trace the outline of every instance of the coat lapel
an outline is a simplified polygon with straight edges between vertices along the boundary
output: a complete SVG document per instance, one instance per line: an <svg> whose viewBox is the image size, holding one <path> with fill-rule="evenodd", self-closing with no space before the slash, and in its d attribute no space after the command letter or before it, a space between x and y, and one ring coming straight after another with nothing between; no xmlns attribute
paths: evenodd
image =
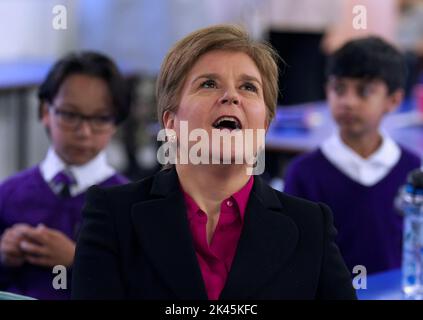
<svg viewBox="0 0 423 320"><path fill-rule="evenodd" d="M186 208L183 196L180 190L176 170L172 170L160 172L154 179L149 199L138 203L132 207L132 216L134 227L140 243L149 259L154 265L165 282L178 298L187 300L208 299L196 255L186 214ZM283 213L283 208L274 190L267 186L259 177L255 177L254 186L247 206L243 228L233 262L224 288L219 299L247 299L253 295L255 291L272 278L276 272L280 273L294 251L298 240L299 232L297 227L293 220Z"/></svg>
<svg viewBox="0 0 423 320"><path fill-rule="evenodd" d="M132 215L135 229L142 247L149 258L163 279L178 298L183 299L208 299L205 289L199 265L196 257L188 222L186 215L186 208L182 194L179 187L176 171L173 169L169 171L163 171L156 175L150 192L151 200L143 201L133 206Z"/></svg>
<svg viewBox="0 0 423 320"><path fill-rule="evenodd" d="M255 177L255 183L247 206L243 230L242 230L236 253L227 280L226 284L220 296L220 299L247 299L264 284L272 278L276 272L280 272L294 251L298 240L299 232L297 226L291 218L283 214L283 208L273 189L267 186L259 177Z"/></svg>

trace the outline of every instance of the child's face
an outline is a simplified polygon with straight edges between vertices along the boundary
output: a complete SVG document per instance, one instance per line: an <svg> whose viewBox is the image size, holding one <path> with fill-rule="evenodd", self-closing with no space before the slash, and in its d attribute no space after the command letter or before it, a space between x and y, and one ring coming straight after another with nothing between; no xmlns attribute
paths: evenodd
<svg viewBox="0 0 423 320"><path fill-rule="evenodd" d="M362 137L372 133L378 132L381 120L384 115L394 110L401 102L403 95L402 90L398 90L391 94L388 94L388 87L382 80L367 80L352 78L339 78L331 77L326 87L326 93L328 102L332 115L337 123L343 136L352 137Z"/></svg>
<svg viewBox="0 0 423 320"><path fill-rule="evenodd" d="M102 79L91 76L79 74L74 74L65 79L51 105L45 103L43 110L42 122L48 128L54 149L64 162L70 165L82 165L93 159L96 155L106 147L116 129L112 115L112 102L107 85ZM81 116L90 117L89 122L86 117L81 121Z"/></svg>

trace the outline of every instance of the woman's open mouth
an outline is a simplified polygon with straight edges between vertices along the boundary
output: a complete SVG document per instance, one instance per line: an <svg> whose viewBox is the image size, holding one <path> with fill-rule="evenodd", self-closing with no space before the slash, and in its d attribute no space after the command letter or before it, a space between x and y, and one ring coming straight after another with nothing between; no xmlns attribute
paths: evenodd
<svg viewBox="0 0 423 320"><path fill-rule="evenodd" d="M242 129L242 125L238 118L233 116L220 116L212 125L213 127L220 130L227 129L231 131L233 130Z"/></svg>

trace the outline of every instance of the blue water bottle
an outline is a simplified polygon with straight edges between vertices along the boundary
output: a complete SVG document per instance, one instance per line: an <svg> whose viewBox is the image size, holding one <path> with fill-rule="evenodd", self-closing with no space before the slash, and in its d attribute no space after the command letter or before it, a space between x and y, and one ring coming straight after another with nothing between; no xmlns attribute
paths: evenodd
<svg viewBox="0 0 423 320"><path fill-rule="evenodd" d="M418 169L413 171L408 175L406 185L401 188L397 201L397 205L404 215L402 270L402 288L405 299L423 300L423 169Z"/></svg>

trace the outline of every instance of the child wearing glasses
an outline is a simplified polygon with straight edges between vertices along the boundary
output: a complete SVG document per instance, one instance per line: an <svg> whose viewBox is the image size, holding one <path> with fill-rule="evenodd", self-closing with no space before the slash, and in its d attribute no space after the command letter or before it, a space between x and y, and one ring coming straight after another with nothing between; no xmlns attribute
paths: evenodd
<svg viewBox="0 0 423 320"><path fill-rule="evenodd" d="M6 291L25 295L40 299L67 299L70 295L69 285L61 283L61 289L54 289L53 284L53 269L57 264L67 267L68 284L74 257L76 237L80 223L86 189L93 185L108 186L126 183L127 179L119 174L107 163L104 150L115 132L117 125L127 116L129 103L123 78L114 63L106 56L91 51L65 56L53 66L39 89L39 117L46 130L51 142L51 146L44 160L38 165L9 178L0 187L0 291Z"/></svg>

